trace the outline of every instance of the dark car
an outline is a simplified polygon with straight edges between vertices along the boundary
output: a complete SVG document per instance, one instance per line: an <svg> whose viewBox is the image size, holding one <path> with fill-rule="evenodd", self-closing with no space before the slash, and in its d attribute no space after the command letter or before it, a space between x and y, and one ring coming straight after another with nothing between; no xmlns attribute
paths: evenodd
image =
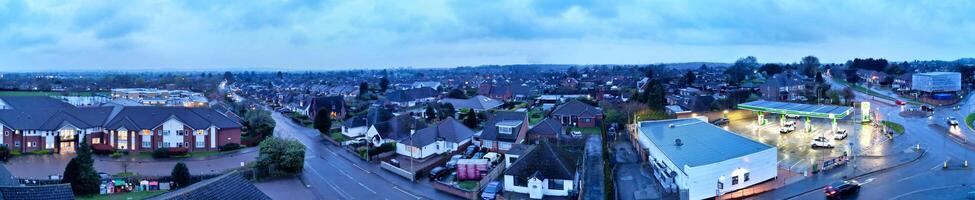
<svg viewBox="0 0 975 200"><path fill-rule="evenodd" d="M478 152L478 150L477 146L471 145L472 146L468 146L464 154L464 157L468 158L472 156L476 153Z"/></svg>
<svg viewBox="0 0 975 200"><path fill-rule="evenodd" d="M481 199L484 200L492 200L496 199L496 197L502 189L503 186L497 181L491 181L485 188L481 194Z"/></svg>
<svg viewBox="0 0 975 200"><path fill-rule="evenodd" d="M854 180L850 180L846 181L838 182L825 186L825 191L826 197L830 199L838 199L845 195L853 194L859 191L861 184Z"/></svg>
<svg viewBox="0 0 975 200"><path fill-rule="evenodd" d="M726 118L721 118L711 121L712 124L719 126L725 125L729 123L729 120Z"/></svg>
<svg viewBox="0 0 975 200"><path fill-rule="evenodd" d="M432 179L436 179L436 178L445 174L449 171L447 168L440 166L433 168L430 172L430 178Z"/></svg>

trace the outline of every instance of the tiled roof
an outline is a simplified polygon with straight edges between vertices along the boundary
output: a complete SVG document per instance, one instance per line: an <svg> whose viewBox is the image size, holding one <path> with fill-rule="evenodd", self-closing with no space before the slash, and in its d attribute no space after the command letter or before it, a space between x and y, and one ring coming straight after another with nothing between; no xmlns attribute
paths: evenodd
<svg viewBox="0 0 975 200"><path fill-rule="evenodd" d="M520 177L529 177L538 176L551 179L573 180L576 173L576 160L562 151L556 146L547 142L542 142L534 146L532 151L518 158L505 172L505 174Z"/></svg>
<svg viewBox="0 0 975 200"><path fill-rule="evenodd" d="M544 120L527 131L529 135L553 136L557 136L565 132L565 130L560 121L553 119L549 118Z"/></svg>
<svg viewBox="0 0 975 200"><path fill-rule="evenodd" d="M422 147L437 141L438 139L442 139L447 142L460 143L471 138L474 134L472 130L453 118L448 118L434 126L415 131L412 137L404 137L399 143L408 144L418 147Z"/></svg>
<svg viewBox="0 0 975 200"><path fill-rule="evenodd" d="M245 200L259 200L272 199L265 194L243 177L240 173L235 171L213 178L202 181L183 188L156 196L148 199L171 200L186 200L209 199L222 199Z"/></svg>
<svg viewBox="0 0 975 200"><path fill-rule="evenodd" d="M576 99L572 99L566 103L559 106L553 110L552 115L563 116L577 115L578 116L589 116L593 117L597 116L602 115L602 110L598 108L582 102Z"/></svg>
<svg viewBox="0 0 975 200"><path fill-rule="evenodd" d="M14 109L8 109L0 110L0 123L11 128L21 130L55 130L69 124L77 128L87 128L102 127L110 129L115 129L123 127L130 130L151 129L174 117L178 120L195 129L204 129L213 126L220 128L238 128L242 125L237 121L213 109L205 108L144 106L84 107L80 108L69 105L65 106L50 102L34 104L42 107L25 107L25 99L4 97L3 100L8 103L16 101ZM42 98L26 98L36 100L40 102L47 101ZM57 101L56 99L43 97L49 99Z"/></svg>
<svg viewBox="0 0 975 200"><path fill-rule="evenodd" d="M499 111L489 118L489 120L484 126L484 128L479 138L487 140L506 141L511 142L515 142L518 138L519 131L523 126L527 126L525 122L527 119L527 115L525 112L503 111ZM507 121L513 121L511 120L523 121L519 125L515 127L512 134L499 134L497 124Z"/></svg>
<svg viewBox="0 0 975 200"><path fill-rule="evenodd" d="M69 184L58 184L54 185L30 186L4 186L0 187L0 199L9 200L73 200L74 198L72 190Z"/></svg>

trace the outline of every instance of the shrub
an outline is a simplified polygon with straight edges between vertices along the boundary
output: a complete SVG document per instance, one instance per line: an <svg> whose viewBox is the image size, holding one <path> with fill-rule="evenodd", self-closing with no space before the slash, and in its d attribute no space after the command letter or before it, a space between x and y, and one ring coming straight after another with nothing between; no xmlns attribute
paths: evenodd
<svg viewBox="0 0 975 200"><path fill-rule="evenodd" d="M188 154L189 152L188 148L182 147L178 147L176 148L168 148L168 152L169 156L184 156Z"/></svg>
<svg viewBox="0 0 975 200"><path fill-rule="evenodd" d="M394 151L396 147L395 144L396 143L385 143L369 151L369 155L372 156L373 156L386 152L390 151Z"/></svg>
<svg viewBox="0 0 975 200"><path fill-rule="evenodd" d="M51 152L51 151L46 149L43 149L39 150L35 150L31 151L31 154L36 155L44 155L52 153Z"/></svg>
<svg viewBox="0 0 975 200"><path fill-rule="evenodd" d="M219 150L222 151L230 151L240 149L241 147L239 144L235 143L229 143L219 147Z"/></svg>
<svg viewBox="0 0 975 200"><path fill-rule="evenodd" d="M153 158L168 158L170 154L167 148L159 148L155 150L152 155Z"/></svg>
<svg viewBox="0 0 975 200"><path fill-rule="evenodd" d="M5 146L0 146L0 161L6 162L9 158L11 156L11 152L9 148Z"/></svg>
<svg viewBox="0 0 975 200"><path fill-rule="evenodd" d="M110 157L113 158L117 159L121 157L122 155L122 153L120 152L115 152L111 154Z"/></svg>
<svg viewBox="0 0 975 200"><path fill-rule="evenodd" d="M93 151L93 153L100 155L106 155L111 154L115 151L114 150L111 145L107 144L92 144L91 147Z"/></svg>
<svg viewBox="0 0 975 200"><path fill-rule="evenodd" d="M177 187L180 188L188 186L193 183L192 182L191 175L189 171L187 166L183 163L179 161L174 167L171 173L171 176Z"/></svg>

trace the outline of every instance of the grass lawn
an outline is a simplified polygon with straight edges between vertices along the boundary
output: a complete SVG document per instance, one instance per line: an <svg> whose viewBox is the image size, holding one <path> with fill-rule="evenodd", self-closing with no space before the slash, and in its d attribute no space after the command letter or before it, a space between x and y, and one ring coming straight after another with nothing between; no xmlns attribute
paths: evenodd
<svg viewBox="0 0 975 200"><path fill-rule="evenodd" d="M85 196L76 196L76 199L81 200L116 200L139 199L145 199L159 194L164 193L164 191L160 191L150 191L134 192L114 194L97 195Z"/></svg>
<svg viewBox="0 0 975 200"><path fill-rule="evenodd" d="M973 126L973 122L975 122L975 113L972 113L967 116L966 115L965 121L969 128L974 128Z"/></svg>
<svg viewBox="0 0 975 200"><path fill-rule="evenodd" d="M341 143L341 142L348 141L349 139L339 131L337 130L330 132L330 137L334 140Z"/></svg>
<svg viewBox="0 0 975 200"><path fill-rule="evenodd" d="M602 133L601 132L599 127L595 127L585 128L573 127L575 128L570 128L568 129L570 133L577 131L581 132L584 135L599 135Z"/></svg>
<svg viewBox="0 0 975 200"><path fill-rule="evenodd" d="M474 189L477 185L477 181L460 181L462 182L458 182L457 185L459 188L471 191L475 190Z"/></svg>
<svg viewBox="0 0 975 200"><path fill-rule="evenodd" d="M66 93L54 91L0 91L0 96L62 96ZM69 92L67 96L96 96L94 95L108 96L109 92Z"/></svg>
<svg viewBox="0 0 975 200"><path fill-rule="evenodd" d="M539 123L543 120L545 119L544 113L545 112L538 109L533 109L528 112L529 118L529 123L530 125L534 125Z"/></svg>
<svg viewBox="0 0 975 200"><path fill-rule="evenodd" d="M904 133L904 129L903 125L893 122L884 120L884 121L880 122L892 130L896 133Z"/></svg>

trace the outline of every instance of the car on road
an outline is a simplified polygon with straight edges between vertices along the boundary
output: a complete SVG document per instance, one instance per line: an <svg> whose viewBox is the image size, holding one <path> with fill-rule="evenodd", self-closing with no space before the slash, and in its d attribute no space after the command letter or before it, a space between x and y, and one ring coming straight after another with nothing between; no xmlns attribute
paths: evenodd
<svg viewBox="0 0 975 200"><path fill-rule="evenodd" d="M821 136L814 138L812 142L811 143L811 147L814 148L832 148L834 147L831 141L827 140L827 138L822 136Z"/></svg>
<svg viewBox="0 0 975 200"><path fill-rule="evenodd" d="M434 180L438 177L439 177L445 174L449 171L446 167L439 166L434 168L430 171L430 178Z"/></svg>
<svg viewBox="0 0 975 200"><path fill-rule="evenodd" d="M950 126L958 126L959 124L959 122L953 117L948 117L947 120L947 124Z"/></svg>
<svg viewBox="0 0 975 200"><path fill-rule="evenodd" d="M934 108L930 106L924 105L923 105L920 107L922 111L929 112L933 112L934 110Z"/></svg>
<svg viewBox="0 0 975 200"><path fill-rule="evenodd" d="M718 119L711 121L711 125L712 124L719 126L725 125L729 123L729 120L726 118L718 118Z"/></svg>
<svg viewBox="0 0 975 200"><path fill-rule="evenodd" d="M783 125L780 129L779 132L783 134L788 133L789 133L796 130L795 126L792 124L785 124L787 125Z"/></svg>
<svg viewBox="0 0 975 200"><path fill-rule="evenodd" d="M496 199L496 197L502 189L503 186L497 181L493 181L489 183L481 194L481 199L484 200L492 200Z"/></svg>
<svg viewBox="0 0 975 200"><path fill-rule="evenodd" d="M900 100L896 100L895 103L897 105L903 105L907 104L905 102Z"/></svg>
<svg viewBox="0 0 975 200"><path fill-rule="evenodd" d="M842 129L837 129L834 134L834 139L837 140L842 140L844 139L848 136L847 131L848 130Z"/></svg>
<svg viewBox="0 0 975 200"><path fill-rule="evenodd" d="M849 180L847 181L837 182L824 187L824 191L828 199L840 199L844 196L858 192L862 184L854 180Z"/></svg>

